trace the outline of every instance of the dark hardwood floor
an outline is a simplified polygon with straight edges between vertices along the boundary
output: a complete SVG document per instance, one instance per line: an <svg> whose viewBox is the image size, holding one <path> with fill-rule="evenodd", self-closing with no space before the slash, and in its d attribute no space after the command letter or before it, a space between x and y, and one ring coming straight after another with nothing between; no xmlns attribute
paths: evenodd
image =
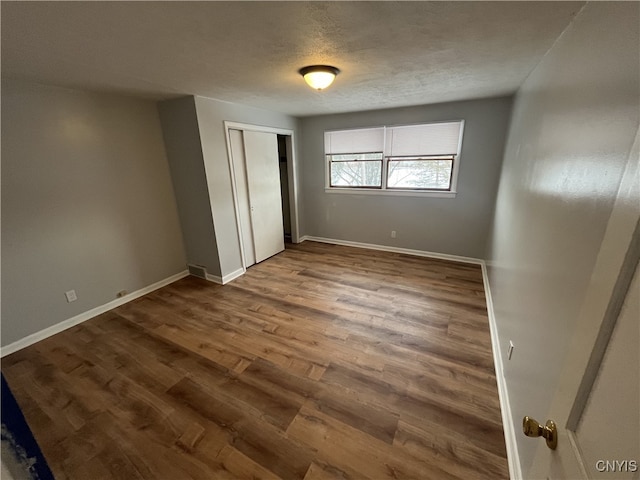
<svg viewBox="0 0 640 480"><path fill-rule="evenodd" d="M223 287L190 276L2 359L2 369L57 479L143 478L148 479L280 478L285 479L488 479L509 478L480 266L305 241L248 270L246 274Z"/></svg>

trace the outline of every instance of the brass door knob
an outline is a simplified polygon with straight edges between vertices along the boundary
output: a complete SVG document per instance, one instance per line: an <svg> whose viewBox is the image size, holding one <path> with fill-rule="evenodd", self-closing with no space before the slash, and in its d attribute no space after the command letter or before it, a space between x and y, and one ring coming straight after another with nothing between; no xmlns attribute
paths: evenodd
<svg viewBox="0 0 640 480"><path fill-rule="evenodd" d="M549 419L544 426L531 417L525 416L523 419L523 431L526 436L531 437L538 437L542 436L546 441L548 448L555 450L557 446L558 438L556 423Z"/></svg>

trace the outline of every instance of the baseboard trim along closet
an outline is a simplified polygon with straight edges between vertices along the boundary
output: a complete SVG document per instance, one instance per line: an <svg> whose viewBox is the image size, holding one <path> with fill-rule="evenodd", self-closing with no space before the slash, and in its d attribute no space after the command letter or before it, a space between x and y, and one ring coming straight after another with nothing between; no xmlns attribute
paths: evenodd
<svg viewBox="0 0 640 480"><path fill-rule="evenodd" d="M431 258L481 265L483 264L483 260L475 258L454 255L444 254L426 251L397 247L382 245L327 238L311 236L304 236L300 238L300 243L306 240L339 245L346 246L398 253Z"/></svg>
<svg viewBox="0 0 640 480"><path fill-rule="evenodd" d="M224 285L241 276L245 273L245 269L241 268L237 270L221 277L207 273L206 278L207 280L217 284Z"/></svg>
<svg viewBox="0 0 640 480"><path fill-rule="evenodd" d="M176 281L189 275L188 270L179 273L119 298L51 326L10 344L0 349L0 358L15 352L54 335L90 319L156 290Z"/></svg>
<svg viewBox="0 0 640 480"><path fill-rule="evenodd" d="M481 265L489 322L492 346L501 411L507 454L508 464L511 480L523 480L517 444L516 432L511 411L506 380L504 376L504 368L499 340L495 315L486 264L483 260Z"/></svg>

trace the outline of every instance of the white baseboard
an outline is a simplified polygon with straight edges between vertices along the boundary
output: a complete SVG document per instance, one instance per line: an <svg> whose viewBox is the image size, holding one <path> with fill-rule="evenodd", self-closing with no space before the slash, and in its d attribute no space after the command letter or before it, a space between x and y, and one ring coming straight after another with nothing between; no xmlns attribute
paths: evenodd
<svg viewBox="0 0 640 480"><path fill-rule="evenodd" d="M228 283L237 278L243 275L247 271L243 268L241 268L222 277L222 283L223 285Z"/></svg>
<svg viewBox="0 0 640 480"><path fill-rule="evenodd" d="M10 344L0 349L0 358L8 355L63 331L92 318L131 301L176 281L189 275L188 271L186 270L153 284L85 312L63 321Z"/></svg>
<svg viewBox="0 0 640 480"><path fill-rule="evenodd" d="M424 257L467 263L481 265L483 264L483 260L475 258L424 251L390 246L364 243L344 240L333 239L321 237L309 236L300 237L300 243L306 240L339 245L398 253Z"/></svg>
<svg viewBox="0 0 640 480"><path fill-rule="evenodd" d="M222 277L206 273L206 280L210 281L217 284L221 285L223 284Z"/></svg>
<svg viewBox="0 0 640 480"><path fill-rule="evenodd" d="M513 420L505 377L495 315L486 264L483 260L481 264L490 329L492 346L501 411L507 454L509 471L511 480L522 480L522 472L519 457L516 436L516 430Z"/></svg>
<svg viewBox="0 0 640 480"><path fill-rule="evenodd" d="M224 285L237 278L243 275L247 271L243 268L241 268L222 277L218 276L207 273L206 275L206 279L212 282L220 285Z"/></svg>

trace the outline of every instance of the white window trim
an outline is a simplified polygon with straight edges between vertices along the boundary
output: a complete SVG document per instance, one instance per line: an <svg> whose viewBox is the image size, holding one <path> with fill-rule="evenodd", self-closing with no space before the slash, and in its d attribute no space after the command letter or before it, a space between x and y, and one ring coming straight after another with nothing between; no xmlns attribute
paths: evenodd
<svg viewBox="0 0 640 480"><path fill-rule="evenodd" d="M457 192L458 177L461 160L462 141L464 136L465 121L464 118L431 122L423 122L411 124L402 124L383 126L384 128L400 126L420 125L459 122L461 123L461 134L459 140L457 153L455 157L451 179L451 189L444 191L441 190L391 189L386 188L387 179L385 174L387 157L383 155L383 165L382 188L358 187L332 187L330 184L330 162L327 158L326 152L323 153L325 169L325 193L330 193L356 195L369 195L422 197L441 198L456 198ZM330 130L325 132L335 131L356 130L370 128L382 128L381 127L358 127Z"/></svg>
<svg viewBox="0 0 640 480"><path fill-rule="evenodd" d="M325 193L336 194L365 195L392 196L422 197L443 198L455 198L458 193L454 191L416 190L387 189L387 190L372 188L364 188L332 187L325 187Z"/></svg>

